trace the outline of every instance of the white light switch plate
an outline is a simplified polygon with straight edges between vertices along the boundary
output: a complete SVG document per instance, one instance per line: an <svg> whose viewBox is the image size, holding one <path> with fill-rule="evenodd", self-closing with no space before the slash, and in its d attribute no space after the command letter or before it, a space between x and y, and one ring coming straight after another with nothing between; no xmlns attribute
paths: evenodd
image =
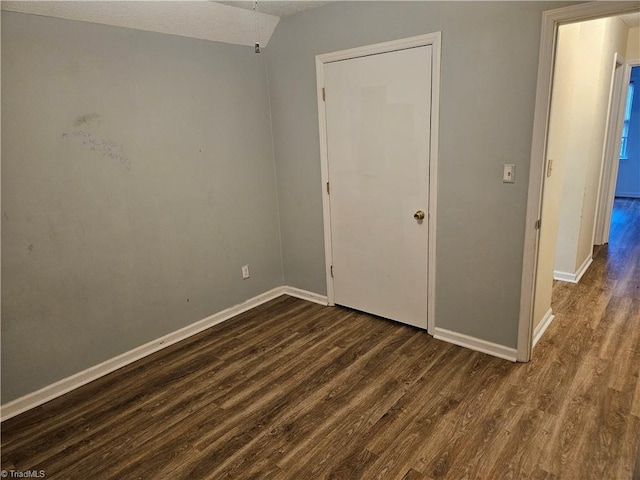
<svg viewBox="0 0 640 480"><path fill-rule="evenodd" d="M503 175L503 183L515 183L515 164L504 164Z"/></svg>

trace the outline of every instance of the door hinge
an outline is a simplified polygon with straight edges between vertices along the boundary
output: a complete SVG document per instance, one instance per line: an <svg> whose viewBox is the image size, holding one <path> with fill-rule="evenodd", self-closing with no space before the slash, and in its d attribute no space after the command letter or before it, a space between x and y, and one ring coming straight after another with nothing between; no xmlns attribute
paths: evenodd
<svg viewBox="0 0 640 480"><path fill-rule="evenodd" d="M334 277L333 270L333 266L330 266L330 274L332 278Z"/></svg>
<svg viewBox="0 0 640 480"><path fill-rule="evenodd" d="M535 228L536 230L540 230L541 226L541 219L538 219L535 223Z"/></svg>
<svg viewBox="0 0 640 480"><path fill-rule="evenodd" d="M330 184L328 181L326 184L326 188L327 194L330 194Z"/></svg>
<svg viewBox="0 0 640 480"><path fill-rule="evenodd" d="M322 89L322 100L325 101L326 101L326 92L324 86Z"/></svg>

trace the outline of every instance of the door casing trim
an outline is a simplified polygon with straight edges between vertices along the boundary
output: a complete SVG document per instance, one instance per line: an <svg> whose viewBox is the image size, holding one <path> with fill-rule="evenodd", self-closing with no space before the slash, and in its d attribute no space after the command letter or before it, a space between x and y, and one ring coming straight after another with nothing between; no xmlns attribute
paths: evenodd
<svg viewBox="0 0 640 480"><path fill-rule="evenodd" d="M621 126L620 121L624 115L624 104L621 93L625 90L624 81L625 73L629 70L625 64L624 58L619 52L615 52L612 68L612 82L610 90L603 153L603 158L601 171L599 197L597 201L596 220L594 224L594 232L593 245L600 245L608 243L618 169L618 154L620 150L621 136L616 133Z"/></svg>
<svg viewBox="0 0 640 480"><path fill-rule="evenodd" d="M324 65L332 62L424 46L432 46L431 94L430 156L429 161L429 193L428 222L429 232L427 262L427 331L433 335L435 328L435 278L437 203L439 103L440 94L441 60L441 31L428 34L344 50L316 55L317 100L319 123L322 190L326 275L327 281L327 295L329 305L334 305L334 288L331 269L333 262L331 242L331 217L329 197L326 186L329 180L325 106L323 97L324 79Z"/></svg>

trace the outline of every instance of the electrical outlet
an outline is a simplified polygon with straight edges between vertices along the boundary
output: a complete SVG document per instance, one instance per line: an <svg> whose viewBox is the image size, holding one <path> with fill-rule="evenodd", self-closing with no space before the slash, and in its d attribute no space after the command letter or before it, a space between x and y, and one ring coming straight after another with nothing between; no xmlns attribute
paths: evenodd
<svg viewBox="0 0 640 480"><path fill-rule="evenodd" d="M244 279L248 279L250 276L249 265L245 265L241 267L242 277Z"/></svg>

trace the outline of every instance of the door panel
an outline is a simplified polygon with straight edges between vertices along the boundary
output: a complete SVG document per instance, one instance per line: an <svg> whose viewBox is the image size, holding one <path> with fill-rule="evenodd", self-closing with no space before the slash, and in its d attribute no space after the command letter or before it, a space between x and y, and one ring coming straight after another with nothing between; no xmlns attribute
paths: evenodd
<svg viewBox="0 0 640 480"><path fill-rule="evenodd" d="M428 218L417 222L413 215L419 210L428 212L431 74L431 45L330 63L324 66L326 102L328 169L331 192L329 197L330 207L335 303L427 329L427 286Z"/></svg>

